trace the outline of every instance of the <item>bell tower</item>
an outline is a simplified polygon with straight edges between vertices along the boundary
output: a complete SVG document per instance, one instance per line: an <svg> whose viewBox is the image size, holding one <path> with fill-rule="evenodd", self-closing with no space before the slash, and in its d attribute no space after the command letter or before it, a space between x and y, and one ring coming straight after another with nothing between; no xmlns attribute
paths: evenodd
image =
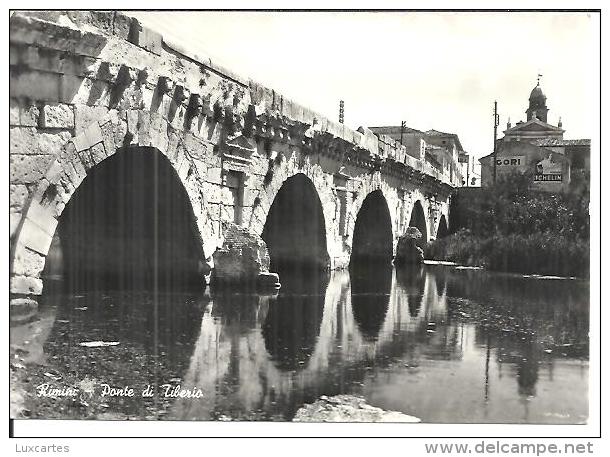
<svg viewBox="0 0 610 457"><path fill-rule="evenodd" d="M529 106L527 110L526 109L527 121L528 121L535 117L540 120L546 123L547 121L547 117L548 109L546 105L546 97L542 91L540 87L540 78L543 76L539 73L536 86L531 92L529 99Z"/></svg>

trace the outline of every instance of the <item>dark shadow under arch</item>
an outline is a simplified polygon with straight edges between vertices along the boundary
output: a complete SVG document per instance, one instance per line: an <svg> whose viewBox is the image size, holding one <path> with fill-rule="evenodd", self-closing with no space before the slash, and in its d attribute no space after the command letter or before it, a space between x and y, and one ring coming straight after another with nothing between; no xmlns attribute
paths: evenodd
<svg viewBox="0 0 610 457"><path fill-rule="evenodd" d="M448 227L445 216L443 214L440 219L439 223L436 236L436 240L444 237L448 235Z"/></svg>
<svg viewBox="0 0 610 457"><path fill-rule="evenodd" d="M423 236L417 241L417 245L423 248L426 246L428 238L428 233L425 215L422 205L420 201L416 201L413 208L410 219L409 227L417 227Z"/></svg>
<svg viewBox="0 0 610 457"><path fill-rule="evenodd" d="M200 273L201 247L189 198L179 178L167 158L154 148L137 147L119 151L93 168L71 198L62 214L43 274L47 279L62 277L62 285L71 291L105 289L146 289L178 285L201 285L204 279Z"/></svg>
<svg viewBox="0 0 610 457"><path fill-rule="evenodd" d="M371 262L384 263L390 264L393 254L393 247L392 224L387 202L383 194L379 189L370 193L364 200L356 218L352 243L352 251L350 261L350 265L361 264L366 264Z"/></svg>
<svg viewBox="0 0 610 457"><path fill-rule="evenodd" d="M321 203L315 187L309 178L300 173L287 179L278 192L271 206L261 235L268 247L271 263L271 270L281 273L285 271L326 270L329 266L329 257L327 251L325 220Z"/></svg>

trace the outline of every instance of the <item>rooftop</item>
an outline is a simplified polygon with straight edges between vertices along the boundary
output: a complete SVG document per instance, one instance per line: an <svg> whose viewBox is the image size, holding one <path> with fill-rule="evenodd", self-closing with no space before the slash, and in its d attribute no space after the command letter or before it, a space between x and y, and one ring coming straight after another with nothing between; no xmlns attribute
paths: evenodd
<svg viewBox="0 0 610 457"><path fill-rule="evenodd" d="M534 144L541 146L583 146L592 144L590 139L564 139L547 138L543 139L535 140Z"/></svg>
<svg viewBox="0 0 610 457"><path fill-rule="evenodd" d="M382 133L386 134L391 133L401 133L401 126L380 126L376 127L367 127L375 133ZM423 133L422 131L406 126L402 129L403 133Z"/></svg>
<svg viewBox="0 0 610 457"><path fill-rule="evenodd" d="M459 151L464 151L464 150L459 139L458 135L453 133L448 133L440 131L433 129L428 130L424 133L429 136L446 137L452 138L455 142Z"/></svg>

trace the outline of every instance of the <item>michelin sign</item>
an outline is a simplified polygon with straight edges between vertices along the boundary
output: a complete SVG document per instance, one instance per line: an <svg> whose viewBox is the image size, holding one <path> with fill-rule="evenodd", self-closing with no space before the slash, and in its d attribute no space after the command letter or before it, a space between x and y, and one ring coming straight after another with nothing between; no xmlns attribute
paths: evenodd
<svg viewBox="0 0 610 457"><path fill-rule="evenodd" d="M540 161L536 165L536 172L534 176L534 181L541 182L562 182L562 163L552 162L550 154L549 157Z"/></svg>

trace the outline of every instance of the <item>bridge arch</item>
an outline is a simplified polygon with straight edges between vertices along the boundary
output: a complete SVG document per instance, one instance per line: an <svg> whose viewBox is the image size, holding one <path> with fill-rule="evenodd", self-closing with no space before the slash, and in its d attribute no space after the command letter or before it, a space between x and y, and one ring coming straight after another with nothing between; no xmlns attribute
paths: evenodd
<svg viewBox="0 0 610 457"><path fill-rule="evenodd" d="M350 247L350 257L354 247L354 234L359 213L365 201L370 194L375 192L385 200L385 204L389 214L393 246L392 255L394 254L399 230L397 209L399 205L398 197L395 190L382 179L380 173L376 173L366 179L362 179L354 194L352 204L350 205L347 217L347 243Z"/></svg>
<svg viewBox="0 0 610 457"><path fill-rule="evenodd" d="M414 227L418 228L422 235L421 239L417 242L421 246L425 246L429 239L429 235L428 224L422 204L420 200L416 200L414 204L412 209L411 214L409 221L409 227Z"/></svg>
<svg viewBox="0 0 610 457"><path fill-rule="evenodd" d="M392 220L386 198L381 190L377 189L369 193L364 199L356 216L352 238L352 250L350 260L351 266L357 262L366 263L373 261L385 262L390 263L393 255L393 239Z"/></svg>
<svg viewBox="0 0 610 457"><path fill-rule="evenodd" d="M436 239L439 239L444 237L448 235L448 226L446 218L444 214L442 215L441 215L436 233Z"/></svg>
<svg viewBox="0 0 610 457"><path fill-rule="evenodd" d="M162 288L202 284L200 271L204 260L198 253L201 243L198 237L192 209L186 192L175 171L165 156L153 148L131 147L104 160L90 169L88 174L66 205L59 220L53 242L45 260L44 280L48 279L49 269L60 267L65 280L63 284L71 291L98 289L141 289L150 287L153 283Z"/></svg>
<svg viewBox="0 0 610 457"><path fill-rule="evenodd" d="M175 177L185 193L192 219L193 234L196 240L197 256L202 260L210 260L213 249L206 249L206 243L218 244L217 235L208 220L204 205L204 191L199 184L201 180L197 168L190 160L184 149L179 146L179 141L170 146L169 136L172 129L164 119L157 119L159 131L168 133L164 135L138 135L150 129L150 123L138 122L138 130L128 128L127 122L118 118L115 113L111 112L98 122L94 122L80 134L68 141L40 179L25 208L18 226L11 240L10 271L11 279L10 292L16 296L41 295L43 288L42 275L49 250L63 212L77 190L87 178L101 163L116 154L128 154L136 148L146 148L153 155L153 150L170 166ZM141 118L141 110L127 110L127 117Z"/></svg>
<svg viewBox="0 0 610 457"><path fill-rule="evenodd" d="M262 238L266 242L271 262L271 269L275 271L295 268L313 270L322 270L330 268L330 260L328 252L328 241L329 237L325 211L321 201L319 191L313 180L306 173L298 172L284 179L278 189L274 192L277 183L268 190L268 194L275 193L269 205L269 198L262 204L268 207L262 228L259 232Z"/></svg>

